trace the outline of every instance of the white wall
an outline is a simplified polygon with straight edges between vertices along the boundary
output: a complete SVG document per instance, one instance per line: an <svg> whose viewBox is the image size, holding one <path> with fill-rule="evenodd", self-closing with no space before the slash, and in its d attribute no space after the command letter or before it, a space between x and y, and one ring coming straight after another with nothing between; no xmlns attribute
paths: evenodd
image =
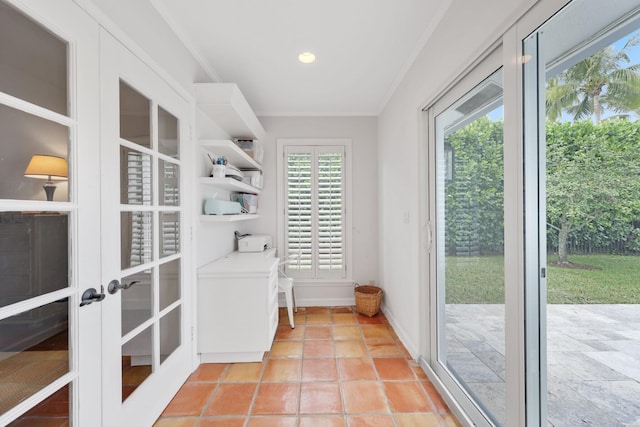
<svg viewBox="0 0 640 427"><path fill-rule="evenodd" d="M203 202L205 198L214 198L227 200L229 196L229 191L215 189L210 186L197 184L198 177L210 176L212 167L211 163L206 156L206 152L196 147L195 163L193 169L187 172L189 179L193 179L196 186L196 197L194 203L194 209L199 214L194 226L196 243L196 263L198 267L220 258L236 249L234 230L243 233L248 232L251 221L229 222L204 222L199 220L199 215L203 213ZM223 131L207 116L201 112L197 112L196 123L196 139L230 139L230 136Z"/></svg>
<svg viewBox="0 0 640 427"><path fill-rule="evenodd" d="M195 59L191 53L170 28L149 0L73 0L94 12L96 5L102 14L116 24L118 28L107 28L114 31L116 38L124 35L142 49L146 55L162 67L162 72L172 77L179 84L191 93L191 84L195 82L210 82L211 80L205 71Z"/></svg>
<svg viewBox="0 0 640 427"><path fill-rule="evenodd" d="M377 207L378 203L377 190L378 173L377 168L377 119L372 117L261 117L260 120L267 133L264 142L265 155L263 163L264 169L264 189L260 196L259 207L261 219L250 222L247 227L248 232L271 234L274 238L274 246L277 246L276 185L276 139L281 138L351 138L353 143L352 175L353 251L353 280L366 284L370 280L378 281L378 250ZM312 294L311 289L296 289L296 298L306 306L316 301L319 305L333 298L353 298L352 288L336 289L334 294L328 290L323 294Z"/></svg>
<svg viewBox="0 0 640 427"><path fill-rule="evenodd" d="M412 355L417 356L421 339L419 310L427 305L419 302L419 274L420 258L426 256L419 248L419 168L423 162L419 158L419 147L426 135L426 124L422 118L421 109L434 101L436 96L459 75L533 4L535 0L488 0L483 2L465 1L454 1L438 26L380 115L378 133L379 190L380 198L379 209L380 277L385 289L385 311L396 331Z"/></svg>

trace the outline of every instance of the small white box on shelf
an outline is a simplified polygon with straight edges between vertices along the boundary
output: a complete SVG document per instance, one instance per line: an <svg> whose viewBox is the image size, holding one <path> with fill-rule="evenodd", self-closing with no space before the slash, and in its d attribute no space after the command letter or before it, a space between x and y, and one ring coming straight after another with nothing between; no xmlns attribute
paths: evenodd
<svg viewBox="0 0 640 427"><path fill-rule="evenodd" d="M248 171L243 171L244 177L243 182L259 189L263 189L263 175L262 171Z"/></svg>

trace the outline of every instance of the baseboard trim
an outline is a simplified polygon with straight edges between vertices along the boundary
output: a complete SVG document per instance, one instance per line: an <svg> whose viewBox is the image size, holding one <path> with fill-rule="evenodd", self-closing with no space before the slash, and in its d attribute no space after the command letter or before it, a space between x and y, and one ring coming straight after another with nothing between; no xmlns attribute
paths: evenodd
<svg viewBox="0 0 640 427"><path fill-rule="evenodd" d="M393 329L400 340L415 361L419 356L419 352L418 347L413 340L409 338L409 336L406 332L400 325L393 314L391 310L383 303L381 308L388 320Z"/></svg>
<svg viewBox="0 0 640 427"><path fill-rule="evenodd" d="M299 307L342 307L347 306L347 307L355 305L355 300L352 296L351 298L296 298L296 305ZM283 296L279 296L279 307L286 307L286 303Z"/></svg>

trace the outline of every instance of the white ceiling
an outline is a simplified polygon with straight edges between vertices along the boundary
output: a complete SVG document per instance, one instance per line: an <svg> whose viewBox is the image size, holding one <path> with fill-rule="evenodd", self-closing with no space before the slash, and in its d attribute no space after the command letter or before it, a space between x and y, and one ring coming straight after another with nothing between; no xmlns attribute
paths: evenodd
<svg viewBox="0 0 640 427"><path fill-rule="evenodd" d="M173 0L150 0L174 31L191 50L215 81L237 83L257 115L377 115L450 4L450 0ZM297 55L304 51L312 51L318 59L314 64L305 65L298 62Z"/></svg>

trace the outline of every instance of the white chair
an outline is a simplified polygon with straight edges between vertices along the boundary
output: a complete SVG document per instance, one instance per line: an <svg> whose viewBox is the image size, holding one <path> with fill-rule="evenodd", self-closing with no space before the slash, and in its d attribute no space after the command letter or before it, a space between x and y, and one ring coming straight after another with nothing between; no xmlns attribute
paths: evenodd
<svg viewBox="0 0 640 427"><path fill-rule="evenodd" d="M293 311L297 312L297 307L295 302L294 283L294 279L285 275L284 267L289 261L293 257L289 256L279 263L279 270L280 276L278 279L278 292L285 294L288 316L291 328L295 328L294 322L294 318Z"/></svg>

